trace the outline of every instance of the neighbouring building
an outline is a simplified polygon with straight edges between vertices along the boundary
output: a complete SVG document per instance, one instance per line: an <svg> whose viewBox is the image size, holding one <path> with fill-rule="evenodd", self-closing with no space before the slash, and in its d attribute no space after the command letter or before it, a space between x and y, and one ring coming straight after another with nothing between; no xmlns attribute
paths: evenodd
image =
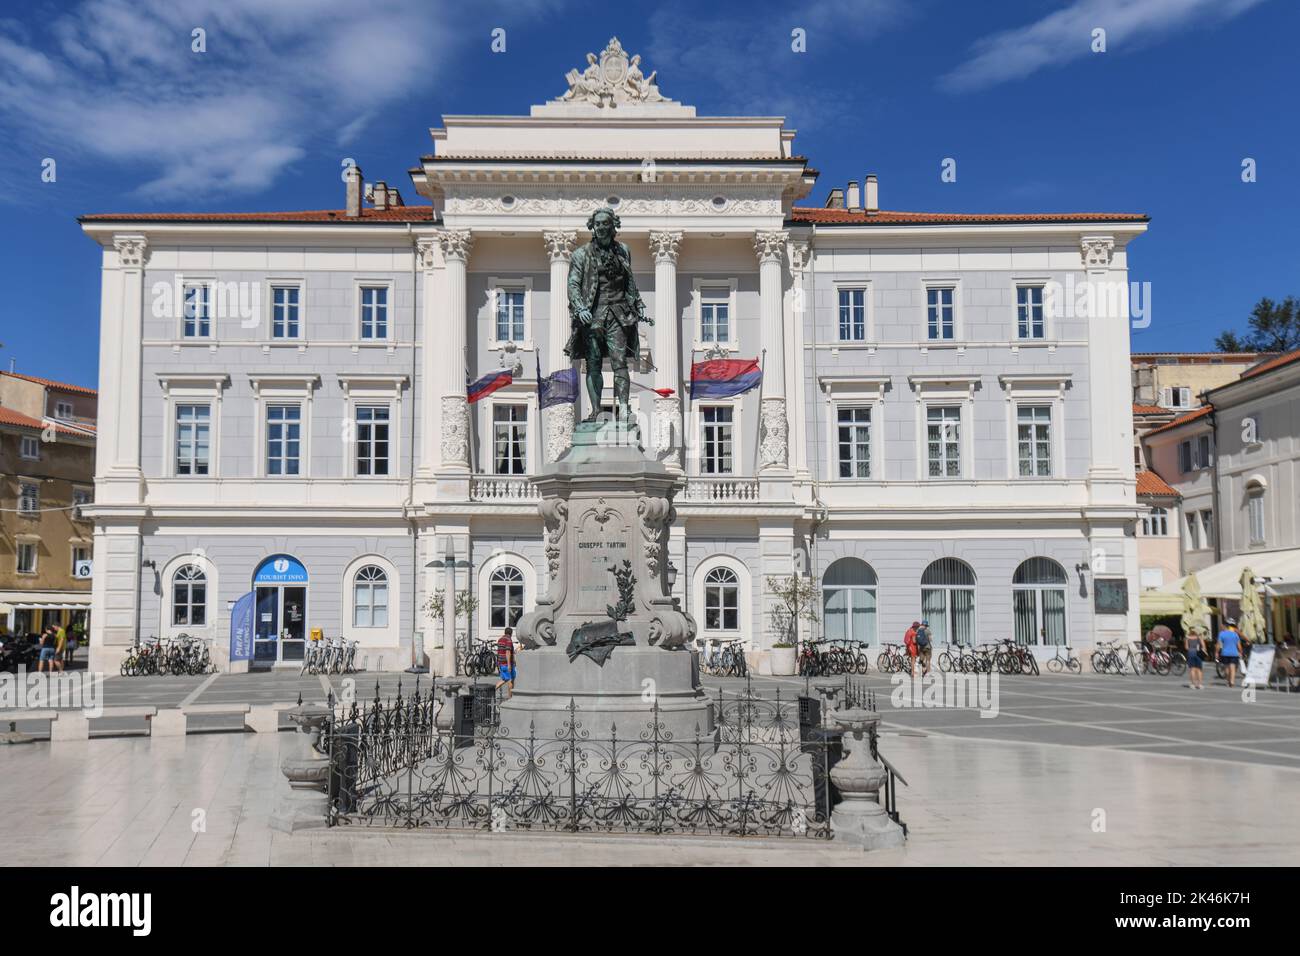
<svg viewBox="0 0 1300 956"><path fill-rule="evenodd" d="M1232 614L1240 597L1242 570L1250 567L1267 600L1271 625L1277 634L1300 634L1300 532L1296 504L1300 486L1300 354L1300 350L1269 359L1247 369L1236 379L1205 392L1206 405L1146 434L1143 442L1153 467L1181 497L1184 572L1195 571L1203 592ZM1182 585L1174 580L1163 589L1171 593Z"/></svg>
<svg viewBox="0 0 1300 956"><path fill-rule="evenodd" d="M62 623L81 632L89 625L93 525L85 509L93 500L97 393L92 389L13 372L0 373L0 634L34 634L50 623Z"/></svg>
<svg viewBox="0 0 1300 956"><path fill-rule="evenodd" d="M774 640L772 575L810 574L822 589L822 636L896 642L913 619L929 617L939 642L1015 639L1038 648L1136 636L1138 560L1127 310L1084 316L1050 309L1049 289L1066 282L1127 289L1128 244L1148 228L1143 214L945 214L882 210L875 176L851 183L823 206L808 203L817 178L781 117L706 117L662 95L614 40L591 71L570 73L570 91L522 116L446 116L410 177L420 205L348 168L342 208L300 212L99 214L80 219L85 233L103 247L100 389L107 405L96 477L94 619L102 666L110 669L137 635L189 633L212 638L224 654L235 600L255 595L254 664L295 664L311 631L358 640L369 668L407 667L421 638L437 670L447 637L425 607L440 591L451 552L457 591L479 599L466 636L486 639L530 607L549 581L533 475L567 447L573 406L538 409L536 377L566 366L568 263L596 207L614 208L654 325L644 327L637 394L646 444L684 475L670 551L675 593L708 639L748 639L760 658ZM722 400L691 400L690 365L708 355L762 360L762 389ZM511 384L470 405L466 379L510 368Z"/></svg>

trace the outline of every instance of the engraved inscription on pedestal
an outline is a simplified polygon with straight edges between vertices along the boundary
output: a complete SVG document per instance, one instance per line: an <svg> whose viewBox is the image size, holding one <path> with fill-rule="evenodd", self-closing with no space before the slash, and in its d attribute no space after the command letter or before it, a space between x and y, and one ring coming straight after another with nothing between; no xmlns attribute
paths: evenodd
<svg viewBox="0 0 1300 956"><path fill-rule="evenodd" d="M612 569L630 557L630 531L619 512L600 499L595 508L584 515L577 528L576 547L578 594L577 612L605 615L606 608L618 600Z"/></svg>

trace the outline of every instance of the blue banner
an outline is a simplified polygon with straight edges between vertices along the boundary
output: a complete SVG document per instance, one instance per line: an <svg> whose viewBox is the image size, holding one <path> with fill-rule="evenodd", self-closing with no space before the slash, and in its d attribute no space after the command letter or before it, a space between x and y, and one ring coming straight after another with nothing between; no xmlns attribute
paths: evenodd
<svg viewBox="0 0 1300 956"><path fill-rule="evenodd" d="M253 647L253 636L255 592L250 591L235 602L231 615L230 661L244 661L251 659Z"/></svg>
<svg viewBox="0 0 1300 956"><path fill-rule="evenodd" d="M303 565L296 559L290 556L281 554L266 559L258 567L254 574L253 586L267 586L287 584L308 584L308 574Z"/></svg>
<svg viewBox="0 0 1300 956"><path fill-rule="evenodd" d="M540 408L544 409L560 404L576 402L578 397L578 374L576 368L560 369L551 375L541 379L539 383L539 402Z"/></svg>

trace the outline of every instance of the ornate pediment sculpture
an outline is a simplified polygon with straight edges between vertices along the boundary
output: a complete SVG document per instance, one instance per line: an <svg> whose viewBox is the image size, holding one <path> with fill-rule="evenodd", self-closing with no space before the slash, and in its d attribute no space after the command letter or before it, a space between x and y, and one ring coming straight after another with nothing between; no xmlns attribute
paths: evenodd
<svg viewBox="0 0 1300 956"><path fill-rule="evenodd" d="M653 71L647 76L642 72L640 54L629 57L615 36L599 56L587 53L587 65L584 70L572 69L565 75L570 88L554 102L585 103L601 107L615 107L620 104L669 102L661 95L655 82L657 71Z"/></svg>

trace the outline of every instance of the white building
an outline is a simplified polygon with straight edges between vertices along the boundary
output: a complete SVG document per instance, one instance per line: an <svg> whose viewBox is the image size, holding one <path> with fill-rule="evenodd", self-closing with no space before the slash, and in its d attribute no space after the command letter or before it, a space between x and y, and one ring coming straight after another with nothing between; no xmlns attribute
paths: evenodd
<svg viewBox="0 0 1300 956"><path fill-rule="evenodd" d="M808 207L816 178L781 117L706 117L659 94L614 40L591 69L570 73L570 92L521 116L447 116L410 179L425 205L409 205L381 182L364 204L359 169L349 179L345 209L294 213L97 215L82 218L84 231L103 246L100 451L95 508L94 665L111 669L137 634L199 633L227 645L231 601L257 587L259 650L268 660L294 660L311 628L359 640L372 668L408 666L416 631L431 649L443 645L442 629L423 609L450 544L459 560L458 585L480 598L472 634L488 637L547 587L541 525L529 476L564 449L572 408L537 410L536 375L565 365L567 263L595 207L615 207L654 326L644 328L640 385L675 389L673 399L637 388L648 443L686 475L671 546L678 595L709 638L747 637L758 651L773 643L767 576L807 573L827 587L824 634L896 642L911 621L928 615L940 640L1090 643L1137 633L1135 507L1127 306L1107 317L1051 309L1051 288L1127 282L1127 243L1147 229L1144 215L971 215L881 211L875 176ZM721 402L690 400L690 364L708 353L763 360L763 389ZM519 363L515 383L469 406L465 379ZM1094 580L1102 580L1110 613L1094 612Z"/></svg>

